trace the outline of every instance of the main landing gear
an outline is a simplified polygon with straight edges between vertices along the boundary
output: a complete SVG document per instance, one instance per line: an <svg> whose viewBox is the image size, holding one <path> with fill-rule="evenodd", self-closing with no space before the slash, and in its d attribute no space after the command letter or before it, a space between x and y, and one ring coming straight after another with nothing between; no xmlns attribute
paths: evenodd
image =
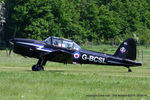
<svg viewBox="0 0 150 100"><path fill-rule="evenodd" d="M37 63L37 64L32 66L32 71L44 71L44 67L43 67L46 63L48 61L43 58L40 58Z"/></svg>

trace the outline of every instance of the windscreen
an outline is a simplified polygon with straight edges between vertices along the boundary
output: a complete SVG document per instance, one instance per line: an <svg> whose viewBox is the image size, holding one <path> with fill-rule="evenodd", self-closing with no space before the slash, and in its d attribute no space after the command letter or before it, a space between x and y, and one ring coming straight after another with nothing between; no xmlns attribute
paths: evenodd
<svg viewBox="0 0 150 100"><path fill-rule="evenodd" d="M69 49L73 49L78 50L82 48L77 44L71 40L63 39L54 37L50 37L46 39L45 42L50 45L57 46L55 47L60 47Z"/></svg>

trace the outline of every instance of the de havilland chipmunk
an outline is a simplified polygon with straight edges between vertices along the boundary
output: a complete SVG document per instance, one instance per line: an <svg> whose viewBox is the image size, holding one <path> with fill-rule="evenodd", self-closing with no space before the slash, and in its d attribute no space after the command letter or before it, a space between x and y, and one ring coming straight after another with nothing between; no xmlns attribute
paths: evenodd
<svg viewBox="0 0 150 100"><path fill-rule="evenodd" d="M131 38L128 39L123 42L116 51L114 55L87 50L82 49L78 44L71 40L65 39L64 39L57 37L49 36L46 40L42 41L29 39L17 38L11 39L10 42L13 47L10 50L10 54L12 49L13 49L14 53L16 53L26 57L30 57L39 59L37 63L38 64L33 65L32 68L33 71L42 71L44 70L43 66L45 66L46 62L49 61L58 62L66 64L71 64L75 63L84 64L91 64L104 65L108 65L123 66L127 68L128 68L128 72L132 72L133 71L129 68L132 67L140 66L142 65L141 62L135 61L136 59L136 42Z"/></svg>

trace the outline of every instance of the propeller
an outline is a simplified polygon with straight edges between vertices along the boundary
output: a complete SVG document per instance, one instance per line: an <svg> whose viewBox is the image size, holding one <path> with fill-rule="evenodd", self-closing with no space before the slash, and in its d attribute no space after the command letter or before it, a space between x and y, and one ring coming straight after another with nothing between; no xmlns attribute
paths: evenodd
<svg viewBox="0 0 150 100"><path fill-rule="evenodd" d="M10 45L9 56L11 55L11 51L13 50L14 46L14 45L11 41L10 39L9 43L10 41Z"/></svg>
<svg viewBox="0 0 150 100"><path fill-rule="evenodd" d="M10 57L11 53L12 49L13 51L14 45L14 41L16 34L16 28L15 26L15 30L13 36L13 37L10 41L9 39L10 47L8 56L9 55Z"/></svg>

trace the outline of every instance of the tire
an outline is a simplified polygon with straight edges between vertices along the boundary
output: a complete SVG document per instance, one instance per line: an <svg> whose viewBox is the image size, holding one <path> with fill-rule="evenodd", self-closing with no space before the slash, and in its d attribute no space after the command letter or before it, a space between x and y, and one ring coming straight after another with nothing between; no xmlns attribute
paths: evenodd
<svg viewBox="0 0 150 100"><path fill-rule="evenodd" d="M44 71L44 70L43 66L33 65L32 67L32 71Z"/></svg>
<svg viewBox="0 0 150 100"><path fill-rule="evenodd" d="M130 70L129 68L128 72L132 72L131 68Z"/></svg>
<svg viewBox="0 0 150 100"><path fill-rule="evenodd" d="M44 71L44 70L43 66L39 66L37 69L39 70L36 71Z"/></svg>
<svg viewBox="0 0 150 100"><path fill-rule="evenodd" d="M32 71L37 71L37 65L33 65L32 67Z"/></svg>

